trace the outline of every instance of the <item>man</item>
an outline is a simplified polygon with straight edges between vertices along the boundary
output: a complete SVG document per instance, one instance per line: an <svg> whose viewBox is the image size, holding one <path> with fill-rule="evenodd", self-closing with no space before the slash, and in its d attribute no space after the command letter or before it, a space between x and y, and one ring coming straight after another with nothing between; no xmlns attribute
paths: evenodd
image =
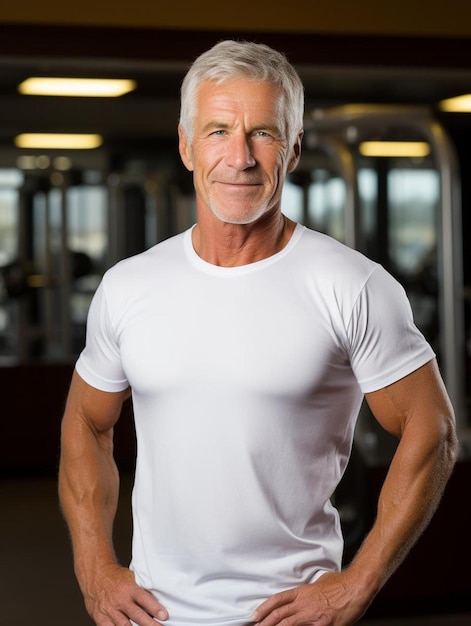
<svg viewBox="0 0 471 626"><path fill-rule="evenodd" d="M183 84L179 139L181 159L193 174L197 205L196 226L107 271L89 312L87 344L77 363L63 420L60 495L73 543L76 574L90 615L98 626L151 626L163 622L173 626L300 625L345 626L356 623L408 552L434 513L458 453L453 414L432 350L414 325L404 291L381 267L338 242L286 219L280 209L283 182L300 161L304 91L297 74L283 55L263 45L226 40L196 59ZM379 499L377 519L351 564L341 571L342 545L339 517L329 501L346 467L363 393L380 425L400 439ZM118 564L112 548L112 527L117 504L119 479L112 452L113 429L124 401L132 393L138 447L133 502L133 549L130 569Z"/></svg>

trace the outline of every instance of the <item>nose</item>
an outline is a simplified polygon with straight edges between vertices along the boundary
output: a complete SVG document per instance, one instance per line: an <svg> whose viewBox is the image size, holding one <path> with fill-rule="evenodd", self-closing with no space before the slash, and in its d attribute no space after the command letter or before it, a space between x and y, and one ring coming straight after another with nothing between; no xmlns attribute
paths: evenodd
<svg viewBox="0 0 471 626"><path fill-rule="evenodd" d="M256 165L256 160L252 154L249 140L245 135L241 134L240 135L236 135L231 138L226 155L226 160L229 165L239 170L244 170Z"/></svg>

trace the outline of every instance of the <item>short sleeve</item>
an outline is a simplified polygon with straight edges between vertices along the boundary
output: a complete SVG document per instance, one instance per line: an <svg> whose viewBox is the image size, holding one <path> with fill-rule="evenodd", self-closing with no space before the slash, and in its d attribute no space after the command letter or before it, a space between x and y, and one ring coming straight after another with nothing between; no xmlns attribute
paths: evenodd
<svg viewBox="0 0 471 626"><path fill-rule="evenodd" d="M405 291L398 281L378 265L366 282L354 306L347 331L351 364L359 385L363 393L375 391L395 382L433 359L435 355L431 347L414 323L412 310Z"/></svg>
<svg viewBox="0 0 471 626"><path fill-rule="evenodd" d="M124 390L129 385L122 366L118 343L114 334L103 281L98 288L92 300L87 319L86 344L76 363L76 371L88 384L103 391L116 392Z"/></svg>

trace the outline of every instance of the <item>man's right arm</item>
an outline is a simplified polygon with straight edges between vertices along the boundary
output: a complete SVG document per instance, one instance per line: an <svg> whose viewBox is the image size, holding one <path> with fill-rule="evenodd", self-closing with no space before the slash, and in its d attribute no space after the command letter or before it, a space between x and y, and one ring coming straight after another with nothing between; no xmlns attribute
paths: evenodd
<svg viewBox="0 0 471 626"><path fill-rule="evenodd" d="M72 381L62 422L61 443L61 455L59 473L59 496L63 512L69 528L73 547L75 572L84 597L87 610L98 626L109 626L131 619L140 626L156 626L154 617L163 620L167 617L166 611L149 592L136 585L133 573L128 569L119 565L114 552L112 535L119 494L119 476L113 455L113 429L120 415L123 403L129 396L129 390L115 393L104 392L91 387L75 372Z"/></svg>

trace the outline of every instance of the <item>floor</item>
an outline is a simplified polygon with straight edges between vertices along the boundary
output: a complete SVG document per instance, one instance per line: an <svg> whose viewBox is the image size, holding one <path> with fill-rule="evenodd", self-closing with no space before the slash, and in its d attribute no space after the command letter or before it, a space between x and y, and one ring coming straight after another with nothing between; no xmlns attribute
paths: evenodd
<svg viewBox="0 0 471 626"><path fill-rule="evenodd" d="M9 626L93 626L85 611L73 573L70 548L67 531L58 508L55 479L51 477L0 479L0 500L2 508L0 519L0 603L1 625ZM471 613L464 615L448 615L372 620L363 620L364 626L471 626ZM130 524L127 503L130 491L130 480L125 478L122 484L122 504L118 512L116 528L116 543L118 555L126 562L129 555L129 540Z"/></svg>

